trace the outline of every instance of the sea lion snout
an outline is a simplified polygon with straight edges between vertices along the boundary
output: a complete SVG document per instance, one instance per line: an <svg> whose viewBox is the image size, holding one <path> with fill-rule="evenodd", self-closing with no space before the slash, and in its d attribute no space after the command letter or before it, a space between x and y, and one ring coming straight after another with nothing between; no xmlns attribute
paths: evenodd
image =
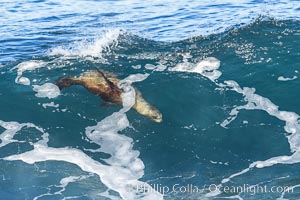
<svg viewBox="0 0 300 200"><path fill-rule="evenodd" d="M154 121L160 123L162 122L162 114L161 113L157 113L155 114L150 118Z"/></svg>
<svg viewBox="0 0 300 200"><path fill-rule="evenodd" d="M72 78L67 77L64 77L60 78L55 81L55 83L59 88L61 90L74 84L74 82Z"/></svg>
<svg viewBox="0 0 300 200"><path fill-rule="evenodd" d="M147 115L149 118L158 123L161 123L162 121L162 115L159 110L152 106L151 105L151 109L149 109L149 111Z"/></svg>

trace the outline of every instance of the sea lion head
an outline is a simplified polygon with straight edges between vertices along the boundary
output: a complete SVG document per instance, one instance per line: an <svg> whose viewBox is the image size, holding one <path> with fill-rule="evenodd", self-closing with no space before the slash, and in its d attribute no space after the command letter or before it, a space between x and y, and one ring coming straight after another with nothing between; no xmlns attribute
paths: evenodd
<svg viewBox="0 0 300 200"><path fill-rule="evenodd" d="M55 81L55 83L59 88L61 90L67 87L71 87L70 86L75 84L75 82L73 78L67 77L63 77L58 79Z"/></svg>
<svg viewBox="0 0 300 200"><path fill-rule="evenodd" d="M159 110L152 106L150 106L150 108L146 110L146 111L145 115L147 116L152 120L159 123L162 122L162 115Z"/></svg>

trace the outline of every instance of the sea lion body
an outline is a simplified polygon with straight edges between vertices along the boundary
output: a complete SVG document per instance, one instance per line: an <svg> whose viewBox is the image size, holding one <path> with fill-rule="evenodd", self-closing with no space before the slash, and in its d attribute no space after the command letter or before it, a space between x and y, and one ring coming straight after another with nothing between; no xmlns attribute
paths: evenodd
<svg viewBox="0 0 300 200"><path fill-rule="evenodd" d="M64 88L69 87L73 85L81 85L85 88L92 93L101 97L104 101L109 102L115 104L122 104L122 99L121 95L123 91L119 88L117 86L120 80L114 75L110 73L103 70L99 71L92 70L94 71L90 71L83 73L79 78L73 77L63 77L57 80L55 83L61 90ZM156 122L162 122L162 115L159 110L154 107L147 102L142 96L140 91L136 88L134 88L136 93L135 99L135 103L132 108L136 110L139 113L150 118L151 119Z"/></svg>

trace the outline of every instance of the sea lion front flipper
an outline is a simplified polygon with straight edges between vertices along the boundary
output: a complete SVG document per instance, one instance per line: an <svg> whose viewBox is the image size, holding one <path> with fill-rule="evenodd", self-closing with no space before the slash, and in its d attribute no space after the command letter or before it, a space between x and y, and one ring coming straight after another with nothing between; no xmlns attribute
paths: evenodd
<svg viewBox="0 0 300 200"><path fill-rule="evenodd" d="M106 77L104 73L97 67L96 68L97 72L101 75L112 90L118 89L118 87Z"/></svg>
<svg viewBox="0 0 300 200"><path fill-rule="evenodd" d="M59 88L61 90L67 87L71 87L69 86L80 84L75 78L69 77L62 77L58 79L55 82L55 83Z"/></svg>

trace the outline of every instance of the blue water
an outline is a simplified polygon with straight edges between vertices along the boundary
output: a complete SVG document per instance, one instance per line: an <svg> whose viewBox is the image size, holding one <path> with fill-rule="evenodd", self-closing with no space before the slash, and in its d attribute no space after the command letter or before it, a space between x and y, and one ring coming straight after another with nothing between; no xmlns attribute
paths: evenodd
<svg viewBox="0 0 300 200"><path fill-rule="evenodd" d="M176 2L167 0L159 1L54 1L26 1L0 1L0 145L0 199L176 199L300 199L300 107L299 103L300 77L300 1L294 1L188 1ZM154 122L125 105L109 105L80 86L74 86L61 91L52 83L61 76L78 76L85 71L94 70L95 66L115 74L121 79L128 80L130 74L133 81L132 85L139 89L147 102L159 109L163 116L162 124ZM248 186L248 191L224 191L225 186L233 189L244 185ZM129 92L127 102L134 97L131 86L126 86ZM142 185L154 190L142 191ZM256 187L266 187L268 191L261 191ZM215 190L216 185L221 188L219 192ZM283 191L287 187L293 191ZM188 190L188 185L195 190Z"/></svg>

